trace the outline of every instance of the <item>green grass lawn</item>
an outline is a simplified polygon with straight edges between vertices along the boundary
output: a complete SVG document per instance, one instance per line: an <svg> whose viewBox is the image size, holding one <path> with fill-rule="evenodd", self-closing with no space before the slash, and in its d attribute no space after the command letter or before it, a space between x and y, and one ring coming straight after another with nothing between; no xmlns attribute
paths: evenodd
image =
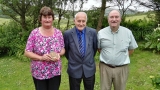
<svg viewBox="0 0 160 90"><path fill-rule="evenodd" d="M155 54L149 51L142 51L138 49L136 49L134 53L134 54L131 55L130 74L129 77L127 84L127 89L125 90L153 90L153 87L151 83L151 79L148 77L151 75L156 75L159 73L160 69L160 56L159 54ZM31 75L30 70L30 62L23 62L19 60L14 57L4 56L6 57L0 57L0 90L34 90L34 84L33 84ZM62 73L62 79L61 83L60 90L69 90L68 77L66 70L67 68L67 61L64 56L62 62L63 66ZM99 77L98 55L94 58L96 58L96 62L97 68L96 75L95 90L100 90ZM81 90L83 90L83 85L81 85Z"/></svg>

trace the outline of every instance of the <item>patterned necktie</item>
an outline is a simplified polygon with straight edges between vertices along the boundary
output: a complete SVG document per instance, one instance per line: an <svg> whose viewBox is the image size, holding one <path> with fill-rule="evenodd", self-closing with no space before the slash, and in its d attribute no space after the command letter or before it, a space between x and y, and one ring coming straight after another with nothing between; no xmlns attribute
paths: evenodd
<svg viewBox="0 0 160 90"><path fill-rule="evenodd" d="M82 57L84 57L84 47L83 43L84 43L82 36L83 32L80 32L79 35L79 45L81 56Z"/></svg>

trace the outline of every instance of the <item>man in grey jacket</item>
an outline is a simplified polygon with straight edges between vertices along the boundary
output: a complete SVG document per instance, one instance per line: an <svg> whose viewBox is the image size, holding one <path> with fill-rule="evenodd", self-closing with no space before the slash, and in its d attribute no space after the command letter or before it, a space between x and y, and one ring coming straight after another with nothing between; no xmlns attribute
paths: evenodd
<svg viewBox="0 0 160 90"><path fill-rule="evenodd" d="M97 49L97 34L96 30L86 26L87 18L87 16L85 12L79 12L75 15L74 22L75 26L71 29L64 32L64 38L65 48L66 52L65 55L68 61L68 68L67 70L69 77L70 90L80 90L80 84L83 79L83 82L85 90L94 90L95 76L96 69L94 57L96 53Z"/></svg>

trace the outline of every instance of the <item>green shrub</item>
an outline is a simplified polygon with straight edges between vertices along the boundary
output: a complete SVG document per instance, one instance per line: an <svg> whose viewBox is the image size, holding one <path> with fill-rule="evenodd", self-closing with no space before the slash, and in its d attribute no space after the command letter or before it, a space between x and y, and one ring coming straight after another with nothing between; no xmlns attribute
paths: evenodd
<svg viewBox="0 0 160 90"><path fill-rule="evenodd" d="M145 17L142 21L142 19L136 20L136 19L132 21L129 20L129 21L122 22L121 25L126 27L130 29L132 32L134 36L137 41L143 41L145 38L146 34L152 33L153 28L155 28L155 22L152 20L147 20Z"/></svg>
<svg viewBox="0 0 160 90"><path fill-rule="evenodd" d="M160 27L158 24L158 27L151 31L153 32L151 34L147 34L145 37L145 44L143 45L143 49L153 50L151 51L155 52L159 52L160 50Z"/></svg>
<svg viewBox="0 0 160 90"><path fill-rule="evenodd" d="M158 75L156 76L150 76L151 80L152 80L152 84L155 89L158 90L160 89L160 76Z"/></svg>
<svg viewBox="0 0 160 90"><path fill-rule="evenodd" d="M13 21L12 21L8 23L4 23L4 24L0 26L1 27L0 30L0 55L4 55L6 54L10 56L13 55L18 57L19 59L20 57L24 59L23 56L25 45L26 42L28 37L29 31L26 31L22 30L21 26L17 23Z"/></svg>

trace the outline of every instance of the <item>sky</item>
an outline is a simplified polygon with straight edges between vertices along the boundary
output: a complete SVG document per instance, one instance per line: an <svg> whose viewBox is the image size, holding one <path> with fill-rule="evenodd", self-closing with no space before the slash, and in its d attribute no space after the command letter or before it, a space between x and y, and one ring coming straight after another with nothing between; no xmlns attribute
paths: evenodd
<svg viewBox="0 0 160 90"><path fill-rule="evenodd" d="M88 0L88 2L84 4L84 9L88 9L87 10L93 7L93 6L96 7L100 7L101 5L101 0Z"/></svg>
<svg viewBox="0 0 160 90"><path fill-rule="evenodd" d="M101 5L101 0L88 0L88 2L84 4L83 9L84 10L88 10L92 8L93 6L96 7L100 7ZM140 6L135 3L134 3L132 7L130 7L131 9L136 10L136 9L140 11L146 11L151 10L145 7L141 6ZM106 7L107 6L113 5L108 3L107 3ZM112 7L117 9L119 8L117 7ZM124 4L127 5L127 3Z"/></svg>
<svg viewBox="0 0 160 90"><path fill-rule="evenodd" d="M83 6L84 8L82 9L88 10L92 8L93 6L96 7L100 7L101 5L101 0L88 0L88 2L83 4L85 5Z"/></svg>

